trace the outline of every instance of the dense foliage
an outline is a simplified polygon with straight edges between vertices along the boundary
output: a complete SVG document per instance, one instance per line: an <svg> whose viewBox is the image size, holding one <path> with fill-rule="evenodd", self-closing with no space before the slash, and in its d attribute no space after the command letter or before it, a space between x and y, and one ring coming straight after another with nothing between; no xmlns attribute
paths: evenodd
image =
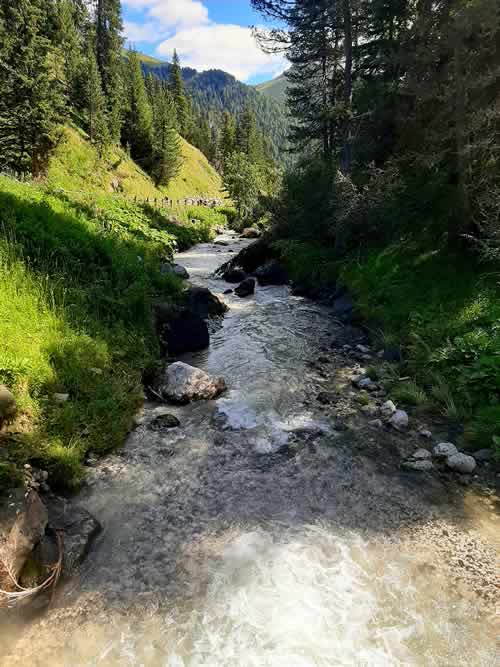
<svg viewBox="0 0 500 667"><path fill-rule="evenodd" d="M500 243L500 7L495 0L386 1L380 0L251 0L256 9L282 27L255 31L264 49L286 53L292 65L286 74L288 106L293 119L289 139L299 157L296 168L284 178L281 195L272 206L276 236L282 239L279 246L296 277L329 285L341 279L357 295L363 312L404 348L405 373L410 373L420 394L435 399L449 415L466 419L469 440L487 446L499 442L500 400L499 277Z"/></svg>

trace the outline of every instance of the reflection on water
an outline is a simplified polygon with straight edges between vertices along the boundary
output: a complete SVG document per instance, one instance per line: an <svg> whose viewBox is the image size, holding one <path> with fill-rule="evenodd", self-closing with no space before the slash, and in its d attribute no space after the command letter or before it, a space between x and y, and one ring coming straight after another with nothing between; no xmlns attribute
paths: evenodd
<svg viewBox="0 0 500 667"><path fill-rule="evenodd" d="M147 429L156 408L147 409L146 423L133 433L124 451L110 457L90 474L88 486L80 500L104 525L103 537L60 603L71 605L30 630L5 663L56 666L133 665L184 667L379 665L495 665L495 629L492 617L448 574L442 553L416 539L421 526L432 518L436 505L423 485L409 488L403 475L384 473L373 461L357 456L310 399L316 388L309 364L338 330L328 310L290 295L288 289L269 287L244 300L227 296L230 311L213 336L210 350L184 359L226 379L230 391L218 401L172 408L182 426L164 433ZM177 257L188 269L194 282L221 293L228 285L209 276L238 246L222 250L206 244ZM72 614L82 606L84 615Z"/></svg>

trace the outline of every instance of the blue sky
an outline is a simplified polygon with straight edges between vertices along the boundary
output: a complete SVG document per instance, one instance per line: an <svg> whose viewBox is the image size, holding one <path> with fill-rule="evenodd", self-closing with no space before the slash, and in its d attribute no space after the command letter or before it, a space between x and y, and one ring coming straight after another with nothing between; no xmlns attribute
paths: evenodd
<svg viewBox="0 0 500 667"><path fill-rule="evenodd" d="M239 79L248 83L256 83L273 78L286 69L286 62L282 56L270 56L262 53L253 40L249 26L262 24L262 18L253 11L248 0L122 0L126 42L143 52L161 59L170 60L174 47L178 51L183 65L193 67L198 70L217 68L231 73Z"/></svg>

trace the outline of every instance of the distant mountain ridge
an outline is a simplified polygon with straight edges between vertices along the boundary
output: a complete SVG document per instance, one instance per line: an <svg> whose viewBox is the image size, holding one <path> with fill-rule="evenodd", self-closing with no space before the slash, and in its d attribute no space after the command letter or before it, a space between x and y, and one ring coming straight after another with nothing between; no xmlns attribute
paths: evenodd
<svg viewBox="0 0 500 667"><path fill-rule="evenodd" d="M255 86L255 89L262 94L272 99L282 105L286 105L286 90L288 86L288 83L285 72L277 77L269 81L264 82Z"/></svg>
<svg viewBox="0 0 500 667"><path fill-rule="evenodd" d="M220 113L226 110L235 115L241 114L249 103L255 113L258 125L268 136L272 141L276 157L281 157L286 142L287 120L285 106L271 97L261 94L255 87L249 86L239 81L232 75L221 70L214 69L201 72L191 68L182 68L183 79L196 107L209 114ZM143 70L146 74L150 73L165 81L170 78L171 67L170 63L154 63L146 59L142 61Z"/></svg>

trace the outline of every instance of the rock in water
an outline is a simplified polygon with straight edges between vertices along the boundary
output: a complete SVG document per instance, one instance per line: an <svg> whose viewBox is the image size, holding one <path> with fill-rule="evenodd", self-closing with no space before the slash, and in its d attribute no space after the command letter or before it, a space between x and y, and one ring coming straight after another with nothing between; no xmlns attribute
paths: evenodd
<svg viewBox="0 0 500 667"><path fill-rule="evenodd" d="M452 470L459 473L464 474L470 474L474 471L476 467L476 463L475 459L471 456L458 452L447 457L446 461L446 465Z"/></svg>
<svg viewBox="0 0 500 667"><path fill-rule="evenodd" d="M5 542L1 545L0 556L2 562L15 581L17 581L26 561L36 545L44 535L48 520L48 514L47 509L36 492L33 490L27 495L23 511L18 515Z"/></svg>
<svg viewBox="0 0 500 667"><path fill-rule="evenodd" d="M212 293L209 289L201 287L193 287L187 291L187 307L191 313L203 319L213 316L219 316L224 314L228 309L222 298Z"/></svg>
<svg viewBox="0 0 500 667"><path fill-rule="evenodd" d="M6 419L10 418L14 416L17 410L16 401L14 396L8 388L4 385L0 385L0 422Z"/></svg>
<svg viewBox="0 0 500 667"><path fill-rule="evenodd" d="M156 324L159 335L163 354L176 355L206 349L210 343L210 337L206 321L186 308L164 304L159 304L156 309Z"/></svg>
<svg viewBox="0 0 500 667"><path fill-rule="evenodd" d="M222 278L227 282L234 284L235 283L240 283L246 279L247 275L242 269L234 268L229 268L222 274Z"/></svg>
<svg viewBox="0 0 500 667"><path fill-rule="evenodd" d="M242 238L249 239L255 239L260 238L261 234L260 230L254 227L251 227L244 229L241 235Z"/></svg>
<svg viewBox="0 0 500 667"><path fill-rule="evenodd" d="M255 271L255 275L258 281L261 286L276 285L283 285L288 283L288 275L286 270L280 263L275 260L272 260L260 267Z"/></svg>
<svg viewBox="0 0 500 667"><path fill-rule="evenodd" d="M180 426L180 422L178 418L174 415L167 413L166 414L162 414L154 418L150 425L150 429L155 431L174 428Z"/></svg>
<svg viewBox="0 0 500 667"><path fill-rule="evenodd" d="M160 387L160 393L166 399L176 403L185 404L192 401L213 399L220 395L226 388L225 382L222 377L215 378L210 376L203 371L182 362L177 362L168 366L165 372L162 383Z"/></svg>
<svg viewBox="0 0 500 667"><path fill-rule="evenodd" d="M251 278L246 278L235 290L235 294L241 298L243 298L254 294L255 290L255 279Z"/></svg>

